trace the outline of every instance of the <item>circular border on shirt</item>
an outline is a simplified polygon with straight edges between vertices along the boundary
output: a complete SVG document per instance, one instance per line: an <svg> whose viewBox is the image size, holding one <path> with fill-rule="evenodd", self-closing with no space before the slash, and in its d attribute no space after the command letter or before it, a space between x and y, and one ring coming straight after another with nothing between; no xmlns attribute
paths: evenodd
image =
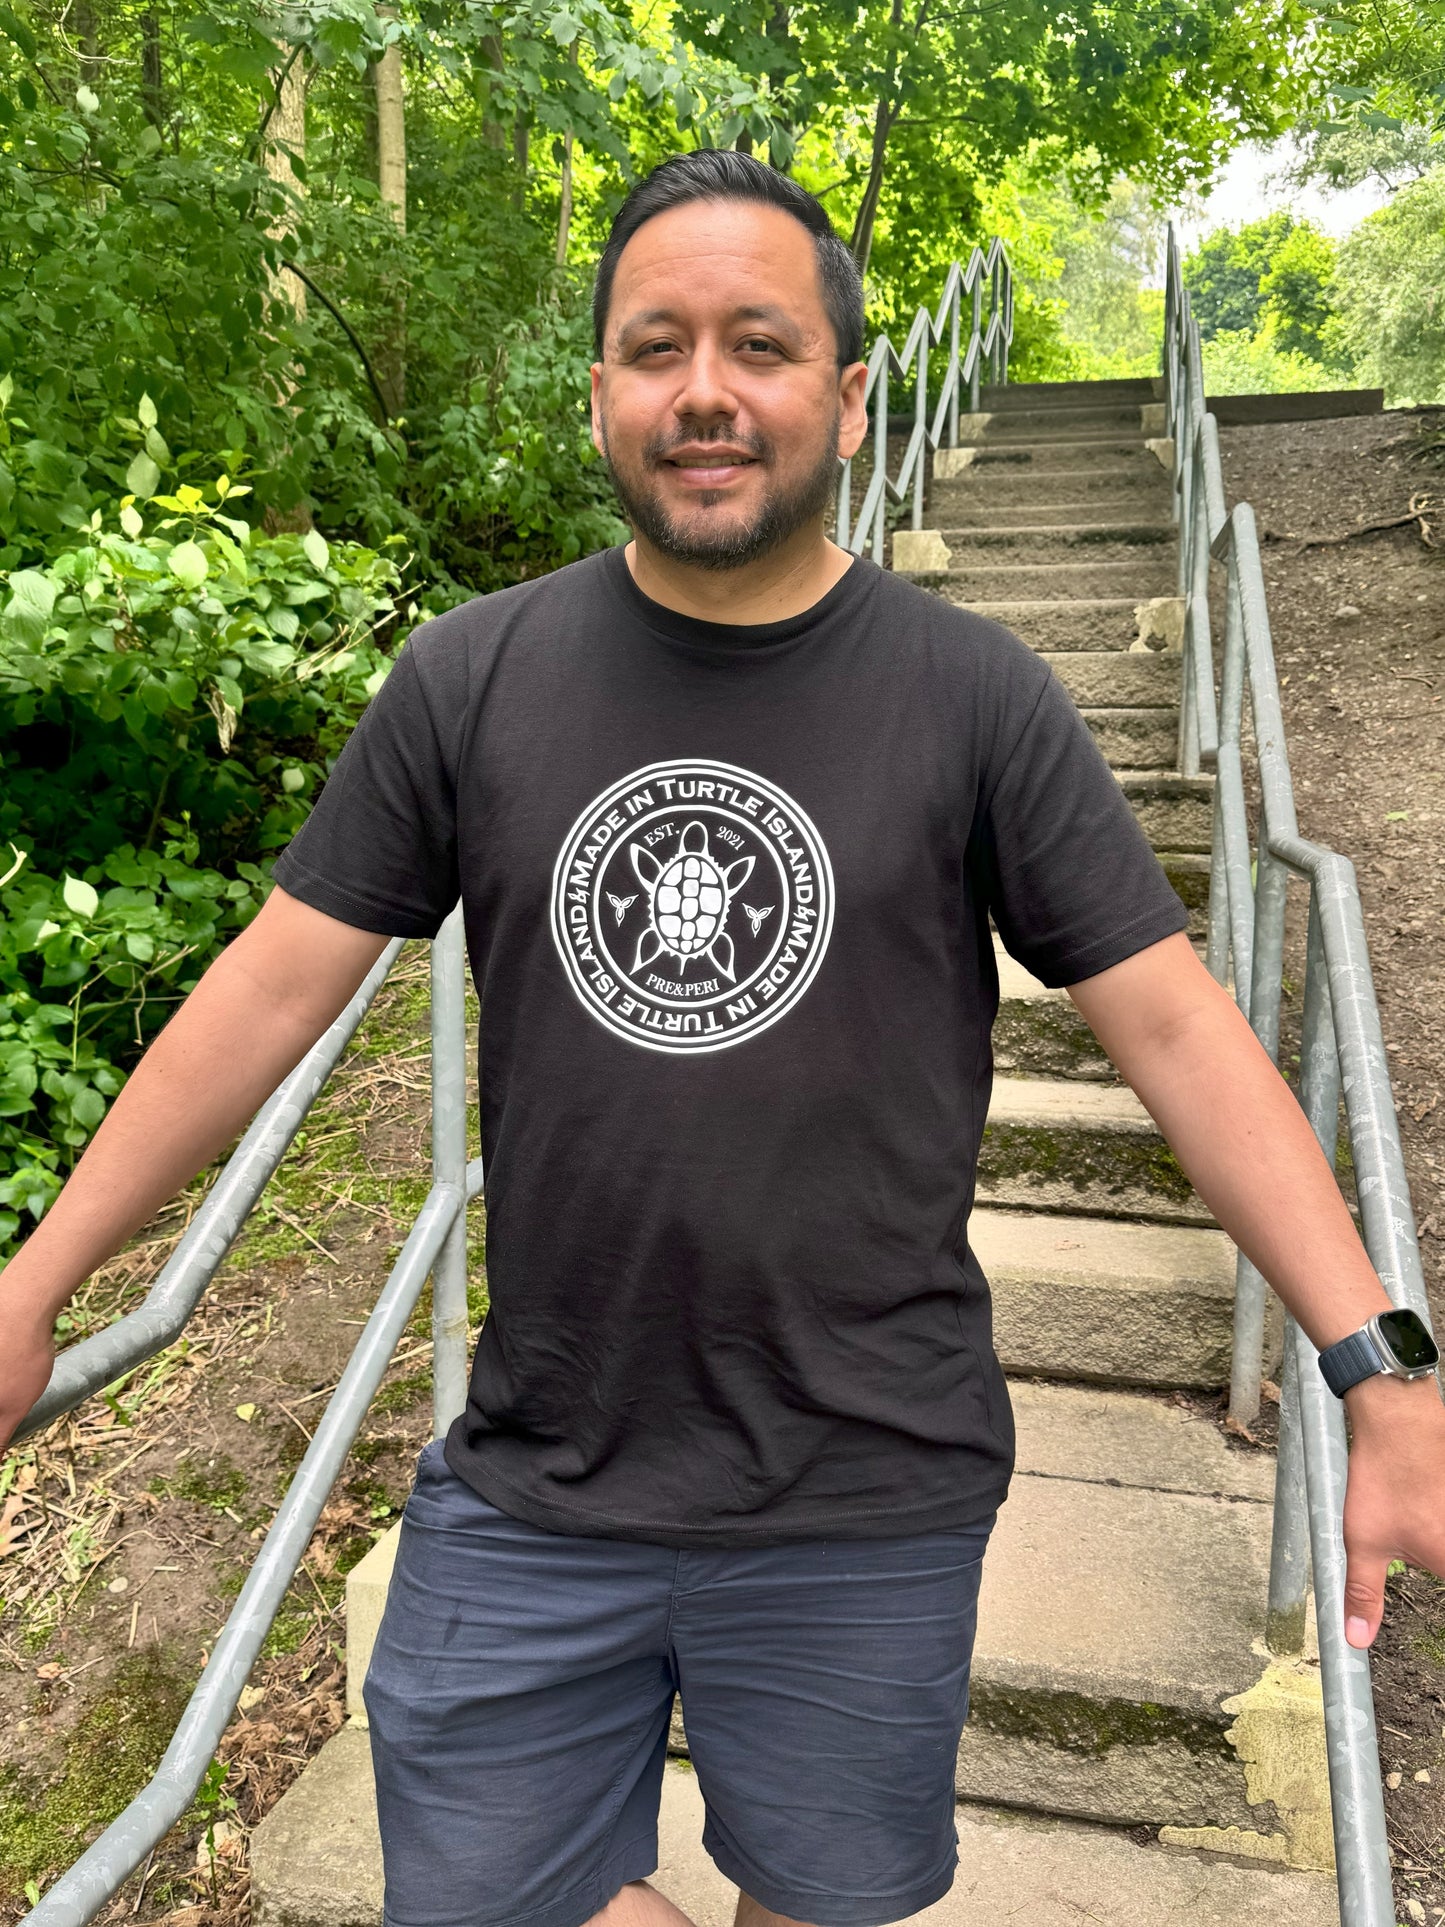
<svg viewBox="0 0 1445 1927"><path fill-rule="evenodd" d="M806 813L779 787L740 767L707 759L680 759L643 766L611 786L582 811L565 837L552 874L551 923L553 939L573 990L590 1015L612 1032L641 1047L676 1054L716 1051L745 1040L780 1020L804 994L820 966L831 936L835 891L827 848Z"/></svg>

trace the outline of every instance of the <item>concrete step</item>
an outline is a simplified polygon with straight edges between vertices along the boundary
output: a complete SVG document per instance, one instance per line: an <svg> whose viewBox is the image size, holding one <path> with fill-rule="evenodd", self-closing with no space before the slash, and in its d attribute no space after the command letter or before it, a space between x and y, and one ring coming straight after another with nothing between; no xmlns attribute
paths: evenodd
<svg viewBox="0 0 1445 1927"><path fill-rule="evenodd" d="M1090 401L1071 399L1033 407L1018 404L1002 410L984 410L960 415L959 438L961 445L1007 440L1058 439L1077 436L1098 439L1162 433L1158 405L1151 401L1142 404L1116 400Z"/></svg>
<svg viewBox="0 0 1445 1927"><path fill-rule="evenodd" d="M1132 520L1119 517L1052 522L1033 522L1027 510L1017 509L1008 522L994 526L952 526L943 521L938 529L960 562L976 551L982 551L1027 549L1034 560L1074 559L1077 550L1154 549L1158 544L1175 543L1176 526L1166 518L1154 516Z"/></svg>
<svg viewBox="0 0 1445 1927"><path fill-rule="evenodd" d="M1000 1074L1058 1078L1077 1078L1093 1082L1118 1083L1114 1068L1065 991L1046 987L1006 952L995 939L995 957L1001 998L991 1038L995 1065Z"/></svg>
<svg viewBox="0 0 1445 1927"><path fill-rule="evenodd" d="M967 595L957 578L940 574L927 578L926 587L950 601L1002 623L1030 645L1044 652L1095 652L1177 648L1182 637L1184 601L1170 592L1156 596L1087 596L1065 601L1032 597L991 598Z"/></svg>
<svg viewBox="0 0 1445 1927"><path fill-rule="evenodd" d="M980 409L990 412L1015 408L1030 410L1081 402L1133 403L1140 406L1163 399L1163 383L1159 376L1035 383L980 384Z"/></svg>
<svg viewBox="0 0 1445 1927"><path fill-rule="evenodd" d="M922 1927L984 1927L985 1923L1016 1921L1031 1927L1078 1927L1082 1921L1108 1921L1112 1927L1237 1927L1242 1920L1268 1921L1271 1927L1338 1927L1333 1881L1324 1875L1280 1872L1136 1841L1117 1829L1023 1816L1009 1810L967 1805L958 1808L959 1869L950 1894L910 1920ZM250 1847L253 1927L381 1927L383 1880L370 1752L365 1733L349 1726L332 1739L252 1835ZM698 1927L733 1927L738 1889L720 1872L702 1846L705 1810L699 1778L687 1761L673 1759L664 1770L659 1809L657 1869L648 1882Z"/></svg>
<svg viewBox="0 0 1445 1927"><path fill-rule="evenodd" d="M1088 709L1177 708L1180 694L1182 656L1177 652L1045 651L1041 654L1077 704Z"/></svg>
<svg viewBox="0 0 1445 1927"><path fill-rule="evenodd" d="M1263 1646L1271 1516L1272 1466L1267 1455L1233 1450L1216 1425L1168 1402L1124 1393L1036 1385L1016 1399L1020 1465L985 1561L968 1728L960 1748L956 1786L962 1797L1126 1825L1168 1827L1172 1837L1227 1839L1247 1850L1286 1853L1300 1865L1329 1865L1330 1828L1317 1665L1272 1666ZM1248 1784L1241 1753L1258 1754L1262 1735L1249 1729L1252 1712L1276 1741L1286 1731L1296 1739L1297 1792L1276 1753L1273 1783L1254 1758Z"/></svg>
<svg viewBox="0 0 1445 1927"><path fill-rule="evenodd" d="M979 1205L1194 1225L1212 1225L1212 1218L1194 1192L1141 1103L1126 1086L1065 1079L998 1077L995 1081L980 1154L976 1197Z"/></svg>
<svg viewBox="0 0 1445 1927"><path fill-rule="evenodd" d="M1168 878L1189 914L1188 935L1197 942L1207 936L1210 859L1206 852L1157 851L1159 858Z"/></svg>
<svg viewBox="0 0 1445 1927"><path fill-rule="evenodd" d="M1050 529L1101 521L1151 529L1165 523L1171 539L1177 531L1169 522L1170 497L1166 487L1147 492L1139 487L1119 488L1106 496L1074 496L1066 500L1043 499L1054 493L1035 482L1029 490L1020 490L1008 500L997 500L991 489L981 488L971 495L965 494L963 484L936 485L927 498L926 521L950 534L969 534L981 539L985 530L1011 536L1017 524L1033 529Z"/></svg>
<svg viewBox="0 0 1445 1927"><path fill-rule="evenodd" d="M1099 748L1113 768L1170 770L1176 764L1178 749L1178 706L1170 708L1162 707L1082 707L1081 711Z"/></svg>
<svg viewBox="0 0 1445 1927"><path fill-rule="evenodd" d="M982 482L985 473L1027 468L1030 474L1055 476L1085 472L1143 477L1165 472L1147 444L1148 437L1115 437L1103 438L1074 438L1058 441L1033 441L1019 438L1008 442L985 441L968 450L970 463L940 461L947 451L940 450L935 456L934 476L944 480L953 466Z"/></svg>
<svg viewBox="0 0 1445 1927"><path fill-rule="evenodd" d="M954 512L978 508L1072 501L1088 505L1091 513L1126 513L1116 506L1139 500L1162 518L1172 517L1174 498L1171 475L1151 453L1128 462L1062 466L1024 461L998 464L987 449L972 452L966 464L936 456L926 498L932 525L948 520Z"/></svg>
<svg viewBox="0 0 1445 1927"><path fill-rule="evenodd" d="M1172 596L1176 583L1176 566L1172 553L1162 548L1104 559L1012 562L1004 563L954 556L946 574L940 570L915 575L928 588L944 584L966 602L1036 600L1066 601L1129 596L1135 601Z"/></svg>
<svg viewBox="0 0 1445 1927"><path fill-rule="evenodd" d="M1207 904L1207 867L1201 884L1193 874L1186 877L1177 866L1182 855L1206 857L1211 847L1213 804L1213 777L1207 774L1189 779L1169 770L1127 770L1116 768L1115 774L1152 846L1173 856L1182 888L1196 911Z"/></svg>
<svg viewBox="0 0 1445 1927"><path fill-rule="evenodd" d="M992 1287L995 1347L1006 1372L1117 1386L1218 1389L1229 1380L1235 1271L1234 1247L1218 1230L979 1207L971 1215L968 1241Z"/></svg>

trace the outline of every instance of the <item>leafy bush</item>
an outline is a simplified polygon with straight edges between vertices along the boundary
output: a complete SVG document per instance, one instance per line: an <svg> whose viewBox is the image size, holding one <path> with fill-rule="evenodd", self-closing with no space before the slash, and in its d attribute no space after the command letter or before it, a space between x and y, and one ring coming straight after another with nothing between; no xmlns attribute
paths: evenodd
<svg viewBox="0 0 1445 1927"><path fill-rule="evenodd" d="M231 877L195 866L196 840L181 823L159 852L125 845L82 874L56 878L33 872L16 851L0 899L0 1259L26 1218L39 1219L125 1079L120 1065L138 1055L229 936L254 916L269 881L266 866L242 862Z"/></svg>
<svg viewBox="0 0 1445 1927"><path fill-rule="evenodd" d="M1341 244L1335 282L1341 336L1355 355L1362 378L1384 386L1389 405L1445 401L1445 203L1445 163L1399 191L1388 205L1361 222Z"/></svg>
<svg viewBox="0 0 1445 1927"><path fill-rule="evenodd" d="M377 630L394 622L401 572L392 558L355 545L328 544L319 533L260 535L232 511L247 490L220 476L209 504L201 488L182 483L175 494L153 494L164 449L150 404L141 403L146 444L128 467L133 490L109 519L100 509L39 568L11 569L0 619L0 835L26 847L42 871L99 860L123 842L151 846L164 816L188 814L208 860L254 856L283 846L306 813L309 797L388 666Z"/></svg>
<svg viewBox="0 0 1445 1927"><path fill-rule="evenodd" d="M1211 395L1300 392L1319 390L1325 378L1319 361L1282 347L1269 326L1259 334L1243 330L1221 330L1201 345L1206 392Z"/></svg>
<svg viewBox="0 0 1445 1927"><path fill-rule="evenodd" d="M170 454L146 400L131 427L142 443L127 466L131 492L55 542L39 566L10 568L0 613L0 834L0 999L0 1261L21 1227L47 1208L135 1059L226 940L254 916L269 886L269 854L288 842L361 710L387 674L402 571L391 555L302 533L259 534L233 511L250 491L221 475L209 493L190 483L154 493Z"/></svg>

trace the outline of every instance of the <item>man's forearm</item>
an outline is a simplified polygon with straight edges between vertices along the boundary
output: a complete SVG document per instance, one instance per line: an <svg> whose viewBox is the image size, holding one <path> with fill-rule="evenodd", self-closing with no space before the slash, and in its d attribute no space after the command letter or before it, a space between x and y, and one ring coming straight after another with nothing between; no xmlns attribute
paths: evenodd
<svg viewBox="0 0 1445 1927"><path fill-rule="evenodd" d="M1156 1121L1198 1193L1232 1239L1264 1275L1319 1348L1347 1336L1389 1303L1318 1143L1298 1104L1228 994L1210 981L1191 954L1181 967L1183 995L1176 1002L1140 968L1131 998L1098 994L1104 978L1075 986L1072 994L1118 1066ZM1136 959L1107 974L1123 979Z"/></svg>
<svg viewBox="0 0 1445 1927"><path fill-rule="evenodd" d="M52 1208L0 1277L0 1319L49 1322L83 1280L230 1143L348 1000L386 940L342 927L276 892L254 925L219 957L138 1064ZM298 948L319 929L331 939L329 947Z"/></svg>

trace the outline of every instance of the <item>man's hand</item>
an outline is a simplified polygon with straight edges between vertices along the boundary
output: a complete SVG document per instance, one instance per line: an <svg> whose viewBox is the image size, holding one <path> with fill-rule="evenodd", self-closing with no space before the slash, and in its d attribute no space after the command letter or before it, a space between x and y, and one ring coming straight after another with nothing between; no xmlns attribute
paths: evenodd
<svg viewBox="0 0 1445 1927"><path fill-rule="evenodd" d="M1381 1374L1361 1382L1345 1395L1352 1435L1344 1516L1347 1575L1344 1598L1346 1636L1351 1646L1364 1647L1373 1643L1382 1618L1387 1566L1397 1559L1445 1577L1445 1412L1435 1380L1404 1381Z"/></svg>
<svg viewBox="0 0 1445 1927"><path fill-rule="evenodd" d="M7 1334L5 1370L0 1375L0 1452L6 1446L21 1422L46 1389L51 1375L56 1351L48 1322L19 1321Z"/></svg>

